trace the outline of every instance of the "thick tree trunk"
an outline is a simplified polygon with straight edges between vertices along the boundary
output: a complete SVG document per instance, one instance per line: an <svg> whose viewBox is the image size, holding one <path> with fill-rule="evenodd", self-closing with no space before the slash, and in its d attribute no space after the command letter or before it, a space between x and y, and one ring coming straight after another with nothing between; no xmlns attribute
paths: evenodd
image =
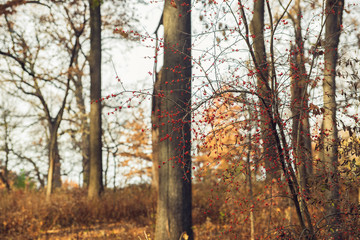
<svg viewBox="0 0 360 240"><path fill-rule="evenodd" d="M90 6L90 26L91 30L90 37L90 55L89 59L91 83L90 92L91 103L90 116L90 169L88 193L88 198L96 198L100 196L103 191L102 170L102 132L101 109L101 33L101 24L100 1L96 0L89 0Z"/></svg>
<svg viewBox="0 0 360 240"><path fill-rule="evenodd" d="M269 72L264 40L264 0L254 1L254 12L252 21L250 26L251 34L255 36L253 43L254 52L256 61L259 69L256 69L257 71L262 72L262 76L257 75L257 87L259 90L259 95L263 97L265 104L261 101L261 124L260 126L262 135L261 137L263 141L263 159L265 163L266 173L266 179L269 180L280 177L280 165L277 161L278 154L276 148L276 141L273 133L270 127L270 118L266 110L265 106L271 106L271 92L267 87L269 79Z"/></svg>
<svg viewBox="0 0 360 240"><path fill-rule="evenodd" d="M192 194L191 189L191 132L190 128L191 120L191 16L190 8L191 2L190 0L181 1L175 0L177 7L174 7L171 0L166 0L163 14L164 36L164 62L160 85L160 90L162 95L160 99L160 105L159 150L159 189L155 235L155 239L160 240L178 240L186 234L190 237L187 239L193 239L191 205Z"/></svg>
<svg viewBox="0 0 360 240"><path fill-rule="evenodd" d="M341 233L339 227L340 222L339 207L340 196L339 191L338 153L338 131L336 123L336 112L337 108L336 103L336 67L338 56L338 52L337 50L341 31L342 15L344 4L344 0L327 0L325 11L326 16L325 31L325 37L326 41L325 48L325 61L324 68L323 91L323 101L325 112L324 110L323 122L324 132L323 155L325 159L325 165L327 174L327 178L330 190L327 194L327 214L329 218L329 232L333 239L341 239Z"/></svg>

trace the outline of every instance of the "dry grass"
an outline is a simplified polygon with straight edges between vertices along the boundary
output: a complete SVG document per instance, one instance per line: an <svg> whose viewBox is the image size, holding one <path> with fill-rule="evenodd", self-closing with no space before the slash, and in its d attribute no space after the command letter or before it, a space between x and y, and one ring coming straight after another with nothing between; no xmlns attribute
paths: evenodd
<svg viewBox="0 0 360 240"><path fill-rule="evenodd" d="M116 192L106 191L100 200L89 201L83 189L74 189L70 191L62 191L55 193L52 197L50 202L44 201L45 197L43 192L35 192L16 190L10 193L3 192L0 201L0 236L7 236L11 237L22 236L26 236L31 239L36 238L42 234L51 230L58 229L92 228L94 226L124 221L129 222L138 226L150 226L154 220L156 203L155 198L147 186L133 186Z"/></svg>
<svg viewBox="0 0 360 240"><path fill-rule="evenodd" d="M108 189L100 200L89 201L83 189L61 190L53 195L50 202L45 202L45 194L41 192L16 190L10 193L0 192L0 239L7 239L134 239L147 240L154 239L156 204L156 196L146 184L141 186L133 186L114 192ZM250 226L249 217L250 202L243 200L246 195L246 189L239 189L239 191L228 194L222 191L218 192L210 192L210 186L195 184L193 188L193 217L194 233L197 240L220 239L248 239L250 235ZM296 214L289 205L289 200L282 198L276 198L265 201L257 201L257 205L254 209L255 220L255 229L258 239L296 239L300 230L297 226ZM348 227L353 224L351 233L355 233L358 226L358 219L349 219ZM272 208L261 207L268 202ZM320 210L314 206L313 214Z"/></svg>

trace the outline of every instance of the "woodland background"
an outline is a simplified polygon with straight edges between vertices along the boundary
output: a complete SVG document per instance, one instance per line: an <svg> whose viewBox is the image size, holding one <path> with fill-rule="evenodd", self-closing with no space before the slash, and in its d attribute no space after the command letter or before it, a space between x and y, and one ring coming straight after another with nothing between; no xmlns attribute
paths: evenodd
<svg viewBox="0 0 360 240"><path fill-rule="evenodd" d="M316 1L284 0L230 1L201 0L131 1L77 1L35 1L14 0L0 2L0 237L6 239L274 239L360 239L360 135L359 116L360 93L359 58L360 40L359 21L360 7L357 1L332 0Z"/></svg>

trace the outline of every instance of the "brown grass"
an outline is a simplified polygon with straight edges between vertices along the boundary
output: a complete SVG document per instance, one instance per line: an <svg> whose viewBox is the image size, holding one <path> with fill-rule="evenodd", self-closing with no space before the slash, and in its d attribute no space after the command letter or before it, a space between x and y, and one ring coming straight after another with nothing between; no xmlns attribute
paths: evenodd
<svg viewBox="0 0 360 240"><path fill-rule="evenodd" d="M132 186L114 192L108 188L100 200L88 201L85 189L60 190L53 195L50 202L46 202L44 192L16 190L10 193L0 192L0 239L142 239L153 239L155 227L156 197L148 185ZM211 192L211 187L203 184L194 184L193 189L193 221L195 238L200 240L211 239L248 239L250 235L250 226L249 217L250 202L242 199L247 199L246 190L240 187L238 192L233 191L228 194L222 190ZM300 234L295 213L289 204L292 204L285 198L274 198L272 199L256 201L254 212L256 218L255 225L255 231L258 239L296 239ZM348 226L352 228L352 233L358 229L358 220L350 218ZM314 206L312 213L320 215L320 209ZM260 185L258 189L254 189L255 192L261 192ZM262 207L267 203L270 207Z"/></svg>
<svg viewBox="0 0 360 240"><path fill-rule="evenodd" d="M70 191L62 191L54 193L50 201L46 203L44 193L42 192L16 190L10 193L2 192L0 200L0 236L26 236L29 238L36 238L41 234L50 230L57 229L83 227L89 227L101 224L106 224L123 221L131 222L139 226L151 225L154 220L156 203L155 198L149 190L147 186L133 186L131 187L114 192L110 190L106 191L100 200L89 201L83 189L74 189Z"/></svg>

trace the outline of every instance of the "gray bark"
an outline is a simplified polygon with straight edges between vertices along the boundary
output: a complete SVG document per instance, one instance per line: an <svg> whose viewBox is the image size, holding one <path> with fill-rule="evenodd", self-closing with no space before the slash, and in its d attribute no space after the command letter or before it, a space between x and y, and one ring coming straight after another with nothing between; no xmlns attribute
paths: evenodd
<svg viewBox="0 0 360 240"><path fill-rule="evenodd" d="M89 0L90 6L90 26L91 30L90 37L90 55L89 59L91 83L90 92L91 105L90 114L90 172L89 179L88 196L90 199L99 197L103 191L102 170L102 133L101 110L101 34L101 24L100 1L94 0Z"/></svg>
<svg viewBox="0 0 360 240"><path fill-rule="evenodd" d="M344 0L327 0L325 10L326 17L325 30L325 37L326 41L325 48L325 61L324 68L323 91L323 100L324 108L323 125L325 133L323 137L323 156L325 160L325 165L329 187L330 189L327 193L327 214L329 218L329 232L333 239L340 239L342 238L339 226L340 222L339 207L340 200L339 189L338 153L338 145L339 141L338 136L338 131L336 123L336 112L337 108L336 101L336 66L338 58L338 47L341 30L343 7L344 9Z"/></svg>
<svg viewBox="0 0 360 240"><path fill-rule="evenodd" d="M190 237L187 239L193 239L191 207L192 194L191 189L191 133L190 129L191 121L191 50L191 14L190 10L191 0L182 1L176 0L177 8L173 7L170 0L166 0L163 14L164 36L164 62L160 85L161 96L160 103L159 152L159 187L157 211L155 237L156 240L179 240L185 233Z"/></svg>
<svg viewBox="0 0 360 240"><path fill-rule="evenodd" d="M50 127L49 126L50 131L49 142L49 167L48 172L47 195L47 199L50 199L49 198L52 193L54 189L59 188L61 187L60 158L58 147L57 134L58 127L56 123L52 123Z"/></svg>
<svg viewBox="0 0 360 240"><path fill-rule="evenodd" d="M153 163L152 168L152 187L153 191L158 192L159 188L159 172L158 168L159 164L159 127L160 119L159 117L161 116L160 111L160 103L161 99L158 94L160 94L160 85L162 69L156 75L152 99L152 111L151 115L152 131L152 159Z"/></svg>

